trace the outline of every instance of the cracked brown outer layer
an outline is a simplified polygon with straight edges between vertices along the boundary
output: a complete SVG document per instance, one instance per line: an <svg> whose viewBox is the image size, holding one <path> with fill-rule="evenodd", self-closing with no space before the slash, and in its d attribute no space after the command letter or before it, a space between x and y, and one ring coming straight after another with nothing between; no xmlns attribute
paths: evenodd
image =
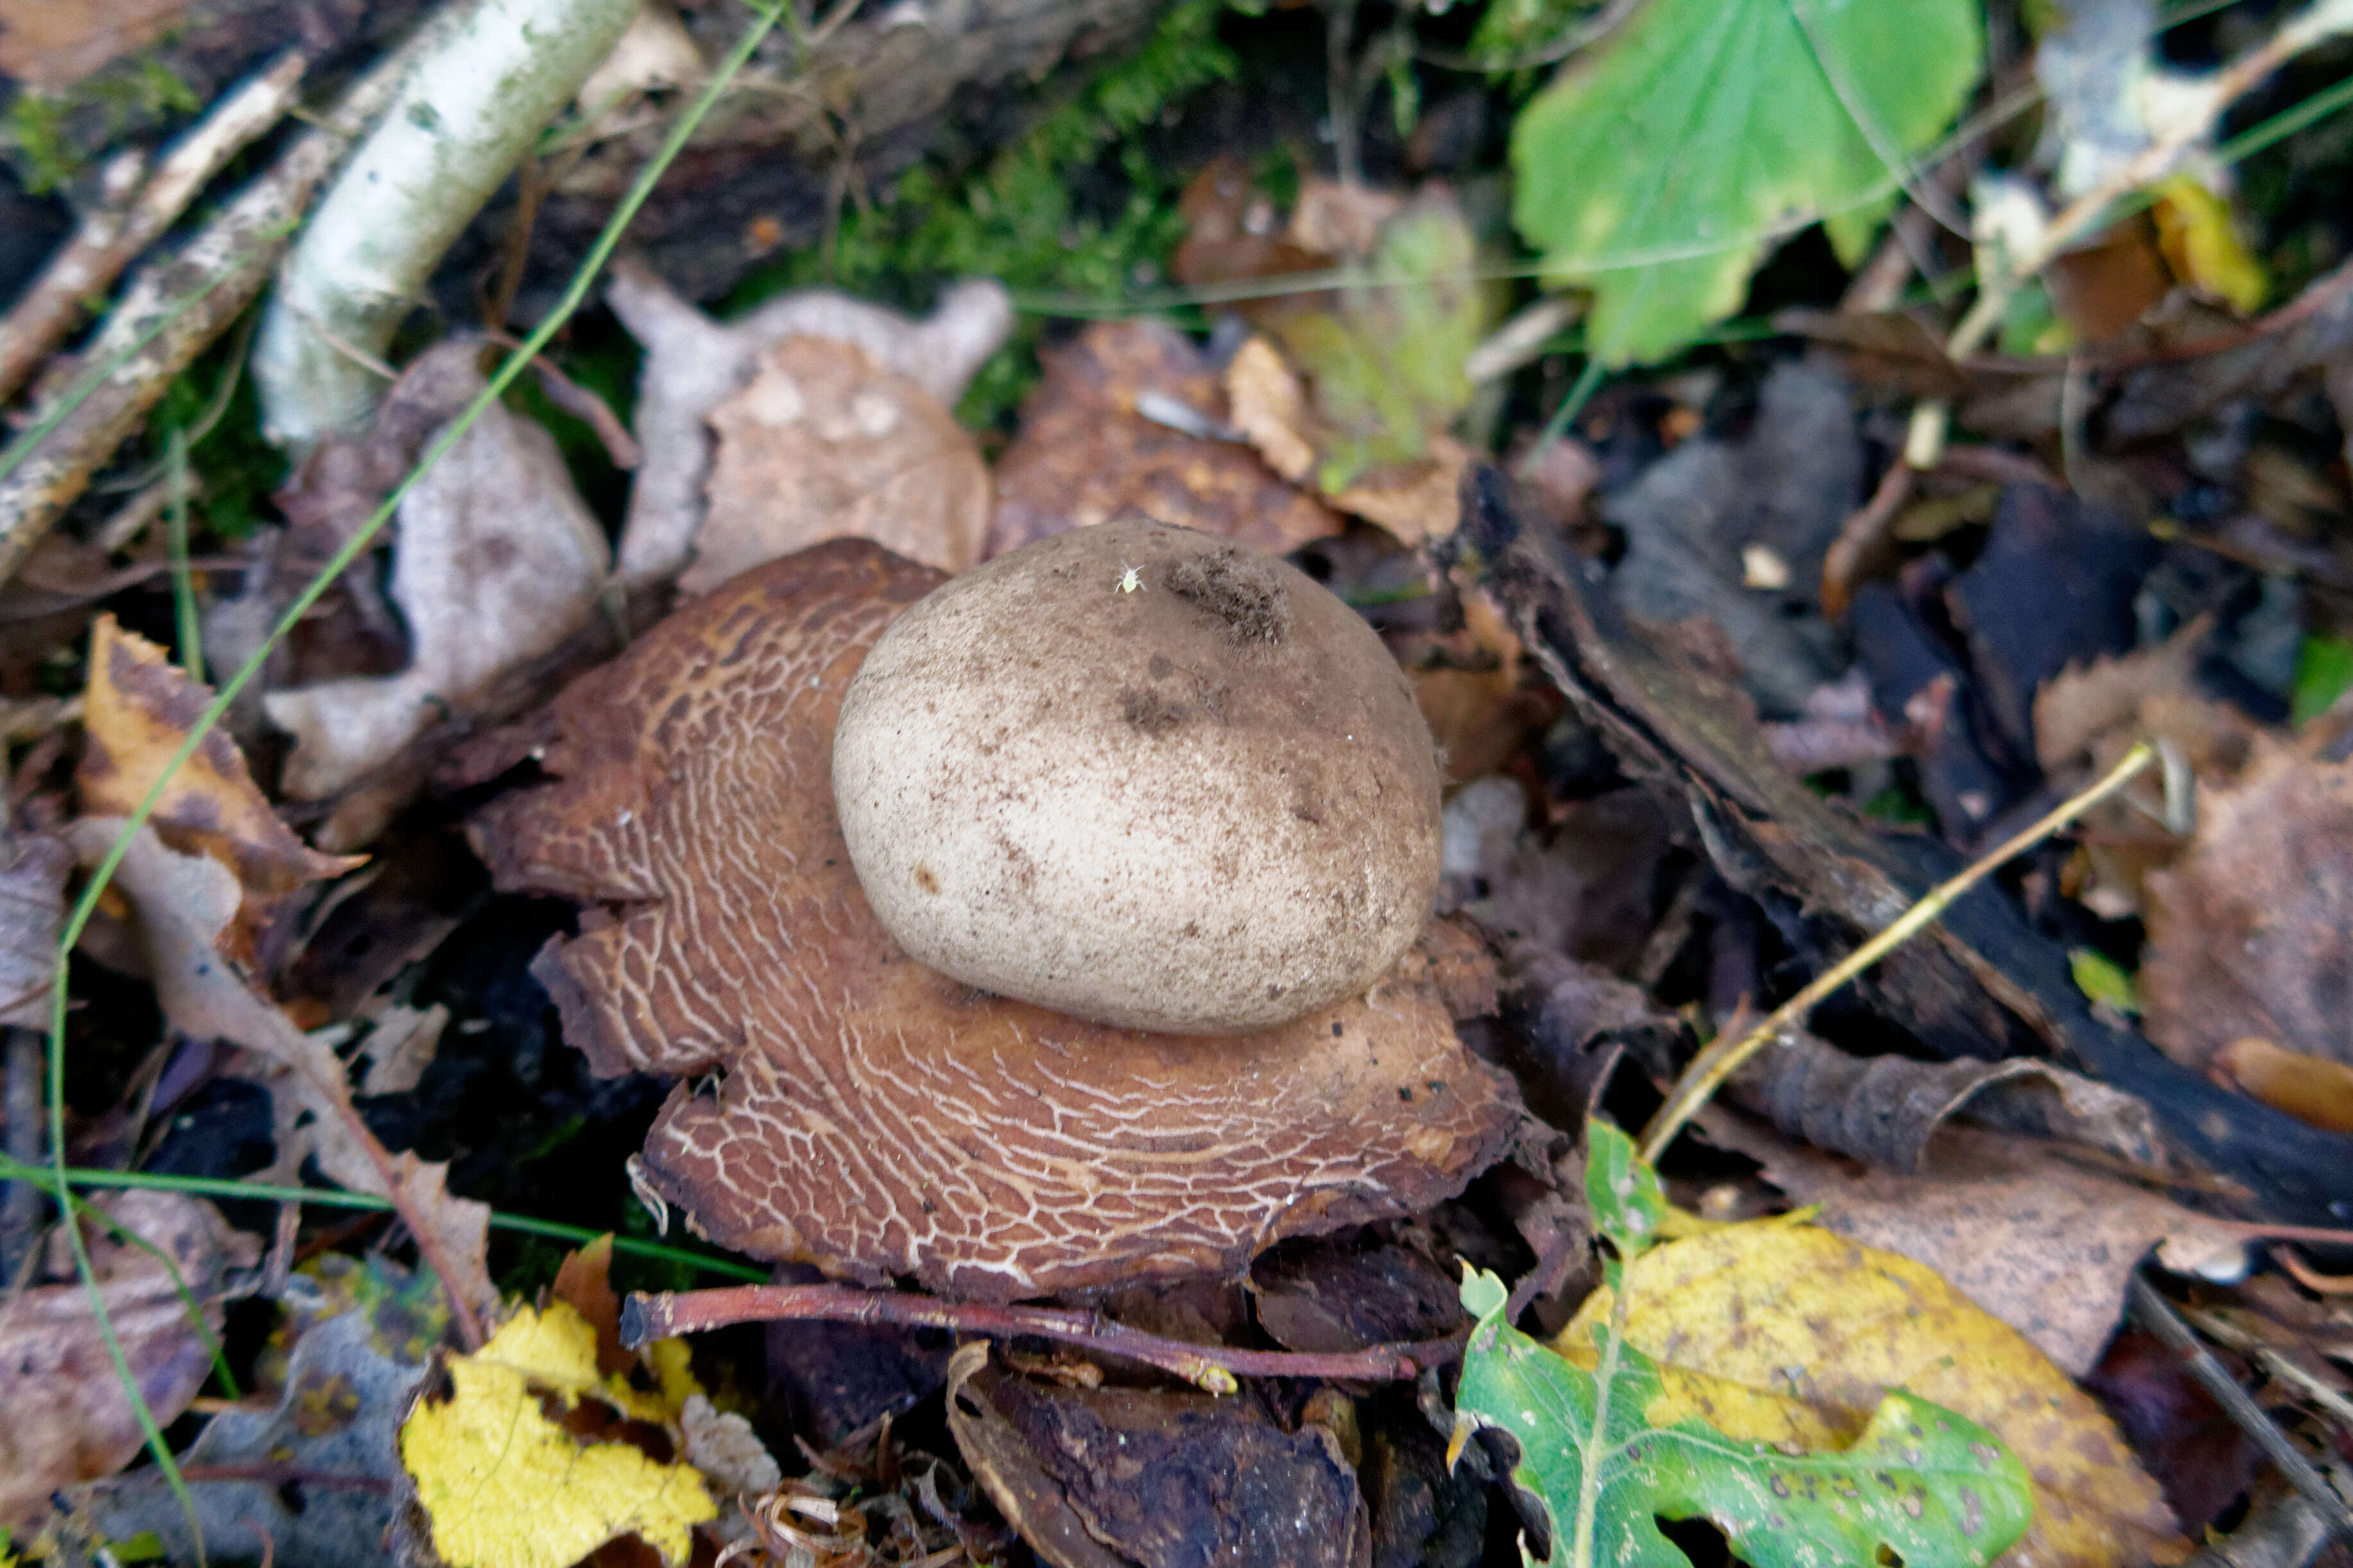
<svg viewBox="0 0 2353 1568"><path fill-rule="evenodd" d="M502 889L560 894L598 908L577 938L553 942L533 966L596 1070L681 1076L649 1137L643 1161L651 1184L715 1241L765 1259L806 1261L865 1281L906 1275L947 1294L1003 1300L1155 1274L1239 1270L1275 1239L1419 1210L1455 1193L1501 1152L1518 1110L1509 1080L1466 1053L1415 954L1374 992L1258 1035L1213 1038L1143 1034L1094 1025L969 989L905 958L869 910L844 849L828 788L830 742L842 696L867 649L893 616L944 579L861 541L835 541L740 576L647 633L617 661L574 684L549 710L543 764L559 782L499 801L476 822L475 837Z"/></svg>

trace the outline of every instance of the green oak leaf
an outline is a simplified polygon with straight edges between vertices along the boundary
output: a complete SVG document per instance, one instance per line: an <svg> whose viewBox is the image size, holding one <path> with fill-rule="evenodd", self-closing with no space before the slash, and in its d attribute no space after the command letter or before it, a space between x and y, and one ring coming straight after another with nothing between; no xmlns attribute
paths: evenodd
<svg viewBox="0 0 2353 1568"><path fill-rule="evenodd" d="M1512 132L1515 222L1555 280L1594 289L1588 342L1598 360L1611 367L1667 357L1741 306L1749 275L1774 240L1820 219L1843 260L1855 264L1898 188L1897 170L1952 124L1981 68L1984 26L1978 0L1650 0L1617 30L1569 66L1522 111Z"/></svg>
<svg viewBox="0 0 2353 1568"><path fill-rule="evenodd" d="M1522 1453L1512 1479L1540 1500L1549 1515L1553 1563L1571 1563L1574 1527L1588 1468L1596 1471L1588 1568L1690 1568L1689 1559L1658 1528L1657 1520L1706 1519L1723 1531L1736 1556L1757 1568L1873 1568L1898 1560L1907 1568L1981 1568L2018 1541L2031 1519L2032 1491L2023 1467L1993 1435L1957 1414L1899 1391L1887 1394L1858 1439L1845 1450L1789 1455L1769 1444L1735 1439L1693 1418L1654 1427L1644 1414L1666 1392L1656 1363L1622 1341L1588 1373L1504 1321L1506 1291L1495 1275L1466 1272L1461 1300L1479 1320L1469 1342L1457 1397L1458 1420L1510 1432ZM1597 1412L1605 1376L1609 1401L1597 1432Z"/></svg>

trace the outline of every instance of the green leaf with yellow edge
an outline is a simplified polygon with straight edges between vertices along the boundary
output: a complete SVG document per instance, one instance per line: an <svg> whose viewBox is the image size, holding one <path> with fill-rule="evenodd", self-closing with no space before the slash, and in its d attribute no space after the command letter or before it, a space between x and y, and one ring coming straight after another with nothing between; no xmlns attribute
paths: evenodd
<svg viewBox="0 0 2353 1568"><path fill-rule="evenodd" d="M1772 242L1819 218L1847 264L1857 263L1898 186L1898 164L1929 146L1954 121L1979 71L1984 45L1978 0L1651 0L1527 104L1512 131L1515 223L1556 281L1591 285L1595 296L1587 341L1598 360L1611 367L1667 357L1742 306L1749 276Z"/></svg>
<svg viewBox="0 0 2353 1568"><path fill-rule="evenodd" d="M1909 1568L1979 1568L2007 1549L2027 1525L2030 1486L2020 1464L1981 1426L1904 1393L1889 1394L1853 1443L1841 1450L1806 1452L1729 1435L1700 1419L1712 1394L1782 1417L1790 1438L1826 1436L1819 1420L1789 1413L1791 1402L1683 1377L1672 1388L1663 1368L1629 1343L1586 1352L1584 1367L1504 1323L1502 1281L1485 1273L1466 1278L1461 1299L1480 1317L1467 1349L1456 1408L1479 1425L1508 1430L1521 1451L1512 1479L1541 1500L1549 1514L1553 1563L1574 1563L1572 1522L1587 1506L1592 1524L1585 1568L1688 1568L1688 1558L1658 1528L1657 1519L1705 1518L1724 1532L1736 1555L1760 1568L1874 1568L1894 1558Z"/></svg>
<svg viewBox="0 0 2353 1568"><path fill-rule="evenodd" d="M580 1397L614 1398L596 1371L595 1330L574 1308L558 1300L541 1312L525 1307L476 1353L449 1360L450 1398L419 1404L401 1428L401 1453L431 1524L434 1547L451 1568L567 1568L608 1541L635 1533L671 1564L689 1557L692 1525L715 1518L718 1510L699 1472L688 1465L659 1463L629 1443L582 1442L543 1412L542 1395L554 1394L567 1409Z"/></svg>
<svg viewBox="0 0 2353 1568"><path fill-rule="evenodd" d="M1801 1399L1835 1429L1862 1430L1886 1391L1900 1388L1981 1425L2021 1461L2033 1480L2035 1516L2008 1561L2038 1568L2122 1568L2187 1553L2160 1495L2099 1406L2017 1331L1978 1307L1929 1268L1810 1225L1767 1219L1658 1246L1625 1271L1627 1345L1694 1373ZM1581 1350L1615 1310L1614 1292L1606 1285L1586 1302L1555 1343Z"/></svg>

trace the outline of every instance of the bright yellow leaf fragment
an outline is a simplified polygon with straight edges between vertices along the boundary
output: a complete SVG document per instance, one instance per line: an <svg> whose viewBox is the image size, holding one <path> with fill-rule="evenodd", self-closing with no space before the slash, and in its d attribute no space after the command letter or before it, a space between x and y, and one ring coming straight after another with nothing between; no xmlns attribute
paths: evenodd
<svg viewBox="0 0 2353 1568"><path fill-rule="evenodd" d="M2187 1552L2159 1493L2099 1407L2016 1331L1989 1315L1927 1268L1814 1226L1767 1220L1742 1224L1662 1246L1639 1258L1629 1270L1628 1342L1685 1378L1667 1383L1662 1398L1742 1436L1825 1447L1783 1402L1802 1403L1843 1440L1861 1428L1884 1392L1899 1387L1974 1420L2000 1437L2026 1466L2036 1489L2035 1521L1996 1568L2108 1568L2177 1561ZM1591 1295L1555 1343L1566 1354L1589 1353L1594 1330L1607 1321L1613 1300L1607 1286ZM1751 1392L1744 1400L1716 1380Z"/></svg>
<svg viewBox="0 0 2353 1568"><path fill-rule="evenodd" d="M2221 297L2243 314L2251 314L2262 304L2268 284L2262 264L2249 252L2238 234L2228 202L2186 174L2173 175L2153 188L2157 198L2153 210L2162 251L2176 278Z"/></svg>
<svg viewBox="0 0 2353 1568"><path fill-rule="evenodd" d="M713 1519L718 1511L699 1473L688 1465L658 1463L628 1443L583 1443L542 1412L542 1394L556 1394L566 1407L582 1393L607 1398L596 1375L594 1330L571 1308L559 1300L542 1312L525 1308L474 1355L452 1358L448 1365L453 1392L446 1403L420 1403L401 1429L402 1456L431 1521L434 1546L451 1568L566 1568L610 1540L633 1532L653 1546L666 1563L682 1563L690 1552L691 1525Z"/></svg>

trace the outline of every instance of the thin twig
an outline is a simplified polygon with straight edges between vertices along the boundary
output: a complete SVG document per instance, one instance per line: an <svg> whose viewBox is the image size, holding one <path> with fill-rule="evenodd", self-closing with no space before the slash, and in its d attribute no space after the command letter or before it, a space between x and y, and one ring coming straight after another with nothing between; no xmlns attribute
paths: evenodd
<svg viewBox="0 0 2353 1568"><path fill-rule="evenodd" d="M2353 1512L2306 1456L2207 1350L2145 1278L2136 1271L2127 1281L2127 1300L2133 1317L2182 1359L2187 1370L2263 1451L2294 1489L2323 1511L2337 1535L2353 1541Z"/></svg>
<svg viewBox="0 0 2353 1568"><path fill-rule="evenodd" d="M1944 910L1987 876L2118 790L2156 760L2156 749L2143 742L2134 746L2107 774L1926 894L1894 921L1728 1046L1721 1039L1694 1060L1643 1133L1641 1155L1654 1164L1664 1147L1725 1080L1755 1054L1799 1026L1815 1005L1938 918Z"/></svg>
<svg viewBox="0 0 2353 1568"><path fill-rule="evenodd" d="M1163 1338L1113 1322L1098 1312L1068 1309L953 1302L923 1295L826 1285L721 1287L691 1292L633 1293L624 1304L620 1332L625 1347L744 1322L811 1320L936 1328L997 1338L1029 1335L1076 1344L1145 1363L1217 1393L1235 1392L1235 1375L1406 1381L1460 1357L1463 1338L1381 1344L1356 1352L1329 1354L1234 1349Z"/></svg>
<svg viewBox="0 0 2353 1568"><path fill-rule="evenodd" d="M33 430L0 459L0 583L10 578L95 472L142 424L173 381L233 322L263 287L313 194L364 127L390 100L419 46L414 40L385 57L345 93L321 126L298 138L274 166L231 200L174 258L148 264L80 355L89 371L54 407L44 405Z"/></svg>
<svg viewBox="0 0 2353 1568"><path fill-rule="evenodd" d="M270 129L292 104L309 60L291 50L221 102L157 166L153 175L120 203L94 215L0 321L0 401L13 395L41 361L67 339L88 300L104 296L125 268L175 223L199 192L235 155Z"/></svg>

